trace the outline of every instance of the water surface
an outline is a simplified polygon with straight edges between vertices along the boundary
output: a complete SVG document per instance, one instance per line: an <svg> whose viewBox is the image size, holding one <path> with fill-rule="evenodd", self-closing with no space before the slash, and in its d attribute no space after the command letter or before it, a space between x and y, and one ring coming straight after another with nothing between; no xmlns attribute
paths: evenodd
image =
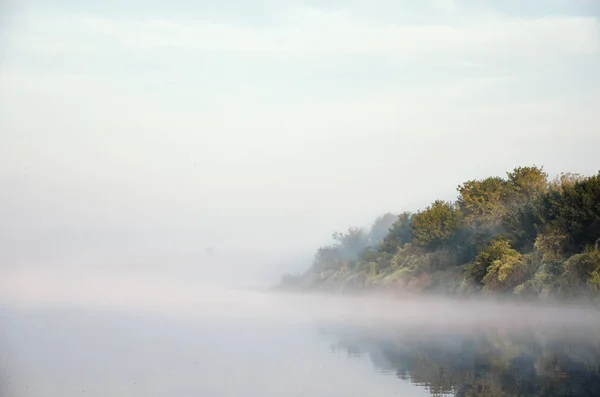
<svg viewBox="0 0 600 397"><path fill-rule="evenodd" d="M294 297L246 292L231 295L219 295L176 310L177 306L107 307L61 303L6 305L1 310L2 331L0 335L1 391L3 396L31 397L50 396L316 396L425 396L432 395L483 396L600 396L600 342L596 319L577 312L547 312L495 306L486 313L479 307L449 311L450 304L429 303L356 300L335 301L325 297ZM480 316L466 316L475 310L480 310ZM504 324L493 319L506 318Z"/></svg>

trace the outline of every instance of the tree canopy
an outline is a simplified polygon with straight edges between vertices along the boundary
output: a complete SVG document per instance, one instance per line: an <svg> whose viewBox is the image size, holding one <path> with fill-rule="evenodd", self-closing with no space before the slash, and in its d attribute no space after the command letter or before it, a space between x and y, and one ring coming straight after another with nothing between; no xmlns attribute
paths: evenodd
<svg viewBox="0 0 600 397"><path fill-rule="evenodd" d="M585 177L578 174L564 173L550 180L542 167L526 166L507 172L505 178L493 176L478 180L470 180L459 185L457 202L434 200L431 205L415 213L385 214L377 218L367 232L363 228L353 227L342 233L333 233L334 243L318 249L313 264L300 278L305 288L388 288L463 294L472 293L503 294L551 299L587 298L600 301L600 174ZM287 275L288 283L296 285L298 280Z"/></svg>
<svg viewBox="0 0 600 397"><path fill-rule="evenodd" d="M435 249L451 243L453 239L462 225L462 215L459 209L454 204L440 200L436 200L432 205L414 215L412 225L414 240L417 245Z"/></svg>

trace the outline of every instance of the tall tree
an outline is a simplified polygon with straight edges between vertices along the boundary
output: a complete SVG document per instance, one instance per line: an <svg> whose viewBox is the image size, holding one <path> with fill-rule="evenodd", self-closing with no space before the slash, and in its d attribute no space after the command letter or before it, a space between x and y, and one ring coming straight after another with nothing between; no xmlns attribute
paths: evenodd
<svg viewBox="0 0 600 397"><path fill-rule="evenodd" d="M507 172L507 189L505 190L506 198L511 207L519 207L529 202L536 200L539 196L547 191L548 185L548 176L543 167L531 166L526 167L517 167L511 172Z"/></svg>
<svg viewBox="0 0 600 397"><path fill-rule="evenodd" d="M505 199L507 182L501 178L497 177L492 177L481 180L472 180L464 183L457 188L460 194L457 202L459 207L465 218L465 222L469 225L475 228L486 227L494 227L498 225L503 217L506 213Z"/></svg>
<svg viewBox="0 0 600 397"><path fill-rule="evenodd" d="M568 238L564 245L568 253L582 252L586 247L600 242L600 171L597 175L578 181L571 185L563 186L562 191L553 191L543 197L541 205L541 216L548 226L565 234Z"/></svg>
<svg viewBox="0 0 600 397"><path fill-rule="evenodd" d="M539 201L548 191L548 175L544 172L542 167L530 166L532 167L517 167L511 172L507 173L508 178L505 193L505 199L507 210L506 214L503 218L503 225L514 247L521 250L527 251L532 249L541 222L539 214Z"/></svg>
<svg viewBox="0 0 600 397"><path fill-rule="evenodd" d="M430 206L414 215L412 223L412 229L415 241L418 245L432 249L435 249L450 243L457 234L462 225L462 216L460 211L453 203L437 200Z"/></svg>

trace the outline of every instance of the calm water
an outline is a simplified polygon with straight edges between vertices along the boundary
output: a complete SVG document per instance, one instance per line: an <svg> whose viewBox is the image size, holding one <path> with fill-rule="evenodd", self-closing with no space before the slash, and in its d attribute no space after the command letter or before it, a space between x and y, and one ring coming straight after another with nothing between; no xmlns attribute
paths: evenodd
<svg viewBox="0 0 600 397"><path fill-rule="evenodd" d="M278 396L421 396L438 395L477 396L600 396L600 335L594 321L573 325L573 319L561 320L565 313L548 313L533 321L530 314L519 327L516 316L510 327L504 327L484 316L464 317L431 313L441 308L412 303L410 307L391 305L375 316L354 316L353 311L370 312L364 308L374 304L319 305L319 298L249 297L236 300L206 299L195 308L149 308L82 306L55 304L4 307L1 311L0 358L0 395L21 397L68 396ZM390 316L390 307L396 307L399 311Z"/></svg>

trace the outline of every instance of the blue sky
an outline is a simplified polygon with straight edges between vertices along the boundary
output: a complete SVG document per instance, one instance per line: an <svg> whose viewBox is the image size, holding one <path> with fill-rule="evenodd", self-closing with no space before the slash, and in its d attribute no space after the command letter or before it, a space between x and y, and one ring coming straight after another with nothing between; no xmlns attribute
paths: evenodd
<svg viewBox="0 0 600 397"><path fill-rule="evenodd" d="M231 2L155 1L65 1L16 1L7 6L0 70L0 178L5 194L0 197L5 263L34 262L51 256L75 258L100 257L99 252L125 252L130 258L152 249L166 256L179 252L203 252L207 246L257 259L257 264L306 255L335 230L368 223L381 212L420 209L436 198L454 199L456 186L464 180L502 173L524 163L543 165L552 175L564 170L589 174L599 170L600 30L598 7L593 1L316 1L235 1ZM37 259L27 259L35 249L40 252Z"/></svg>

